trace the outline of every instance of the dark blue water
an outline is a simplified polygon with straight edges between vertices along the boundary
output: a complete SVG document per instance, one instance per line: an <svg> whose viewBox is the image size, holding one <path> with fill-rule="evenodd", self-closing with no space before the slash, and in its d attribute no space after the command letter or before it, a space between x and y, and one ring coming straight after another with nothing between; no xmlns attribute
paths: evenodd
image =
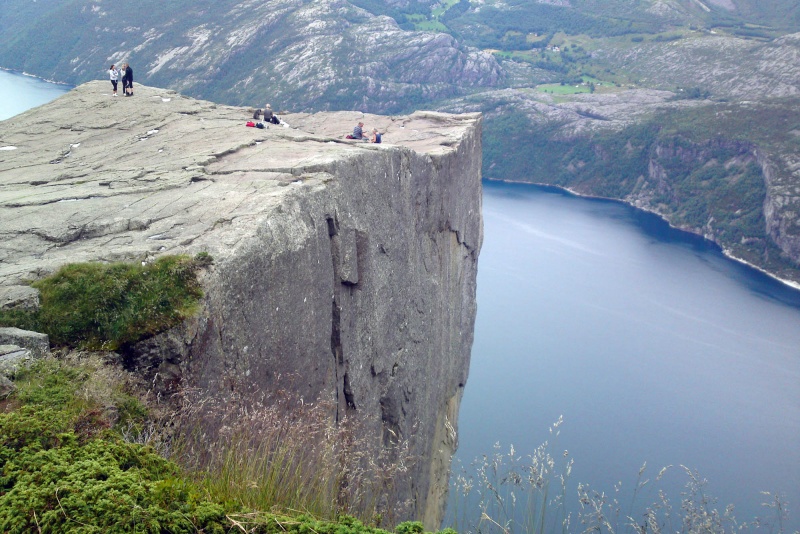
<svg viewBox="0 0 800 534"><path fill-rule="evenodd" d="M626 502L643 461L649 466L646 476L654 478L662 466L673 465L663 482L680 507L680 491L686 481L677 466L690 466L708 480L707 493L717 497L719 510L733 502L739 521L767 515L760 490L780 492L791 505L790 527L800 528L800 292L723 256L717 248L702 239L670 228L656 217L614 202L576 198L554 190L529 185L486 182L484 192L485 243L479 260L477 321L471 368L459 419L460 447L457 456L463 463L492 451L496 440L525 454L549 438L548 427L563 414L564 420L556 447L575 461L570 481L586 483L613 496L615 484L621 481Z"/></svg>
<svg viewBox="0 0 800 534"><path fill-rule="evenodd" d="M40 79L18 73L0 70L0 120L4 120L29 109L51 101L69 90L69 86L47 82Z"/></svg>

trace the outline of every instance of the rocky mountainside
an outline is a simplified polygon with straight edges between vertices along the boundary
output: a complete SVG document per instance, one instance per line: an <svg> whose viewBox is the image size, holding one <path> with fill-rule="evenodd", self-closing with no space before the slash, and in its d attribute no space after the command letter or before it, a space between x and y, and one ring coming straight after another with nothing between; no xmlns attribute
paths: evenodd
<svg viewBox="0 0 800 534"><path fill-rule="evenodd" d="M668 42L652 42L623 47L606 45L594 52L594 60L613 69L625 69L640 85L670 90L680 87L699 87L719 99L755 100L800 94L800 33L789 34L768 42L756 42L725 35L716 35L703 32L693 32L684 38Z"/></svg>
<svg viewBox="0 0 800 534"><path fill-rule="evenodd" d="M455 96L475 87L497 87L503 76L493 55L462 46L451 35L402 31L392 18L374 15L343 0L319 0L217 1L113 3L89 0L53 2L34 9L26 2L6 1L3 10L29 15L2 21L0 44L0 65L75 84L104 77L110 64L127 60L134 67L135 79L143 83L172 88L191 95L237 105L264 105L268 100L275 109L311 110L336 109L361 109L376 112L393 112L444 97Z"/></svg>
<svg viewBox="0 0 800 534"><path fill-rule="evenodd" d="M262 394L287 388L306 401L324 400L333 406L332 418L359 420L376 449L407 442L414 461L404 479L392 481L398 501L410 500L412 517L423 518L432 529L441 522L461 396L467 376L474 323L477 261L482 242L481 201L481 118L476 114L454 116L430 112L390 118L353 112L284 115L291 127L247 128L251 110L190 99L169 90L138 86L132 98L111 98L106 82L91 82L44 106L0 123L0 294L3 305L36 304L25 284L67 263L85 261L150 261L163 254L208 252L215 261L201 281L205 295L200 314L175 329L125 349L121 357L160 389L198 388L212 397L256 399ZM341 139L359 119L385 133L381 145Z"/></svg>
<svg viewBox="0 0 800 534"><path fill-rule="evenodd" d="M800 156L800 97L766 99L759 102L717 102L695 99L676 100L673 92L634 89L621 93L581 94L557 97L528 90L510 89L480 94L448 103L442 107L456 113L489 108L485 138L484 175L491 178L559 185L583 195L620 199L663 216L675 226L704 236L720 244L728 253L790 281L800 282ZM508 158L509 147L524 147L518 157Z"/></svg>

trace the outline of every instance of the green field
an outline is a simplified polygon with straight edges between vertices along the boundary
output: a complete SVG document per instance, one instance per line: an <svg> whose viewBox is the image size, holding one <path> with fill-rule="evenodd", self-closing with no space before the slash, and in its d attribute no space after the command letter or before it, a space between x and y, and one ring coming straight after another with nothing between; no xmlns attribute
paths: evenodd
<svg viewBox="0 0 800 534"><path fill-rule="evenodd" d="M557 84L543 84L536 87L537 92L561 95L568 95L584 93L589 93L590 89L588 85L581 85L563 84L565 85Z"/></svg>

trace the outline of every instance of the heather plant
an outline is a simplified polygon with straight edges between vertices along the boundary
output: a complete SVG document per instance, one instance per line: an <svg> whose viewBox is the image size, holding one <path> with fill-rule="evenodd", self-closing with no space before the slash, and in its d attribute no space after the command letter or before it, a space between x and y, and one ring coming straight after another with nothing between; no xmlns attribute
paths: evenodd
<svg viewBox="0 0 800 534"><path fill-rule="evenodd" d="M32 283L40 292L41 307L35 311L0 311L0 326L13 326L47 333L54 345L95 350L114 350L175 326L194 312L203 293L196 277L198 270L210 264L212 259L206 254L199 254L193 258L186 256L162 256L152 263L143 265L138 263L85 263L65 265L52 275Z"/></svg>
<svg viewBox="0 0 800 534"><path fill-rule="evenodd" d="M13 533L34 532L68 532L89 533L112 532L224 532L227 525L221 505L208 501L197 487L181 478L178 466L156 454L154 449L124 442L112 429L115 421L105 409L109 402L129 400L130 395L121 390L122 381L103 389L91 384L104 366L98 359L81 364L47 359L19 372L16 378L17 392L3 402L7 413L0 413L0 531Z"/></svg>

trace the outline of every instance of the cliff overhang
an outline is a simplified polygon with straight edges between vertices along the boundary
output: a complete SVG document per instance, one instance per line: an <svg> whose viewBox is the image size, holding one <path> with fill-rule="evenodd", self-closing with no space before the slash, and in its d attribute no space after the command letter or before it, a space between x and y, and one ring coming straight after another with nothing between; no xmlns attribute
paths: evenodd
<svg viewBox="0 0 800 534"><path fill-rule="evenodd" d="M106 83L89 82L49 104L0 123L0 295L26 294L26 282L51 273L63 264L87 261L151 261L159 255L209 253L215 262L200 279L205 293L201 313L179 327L138 345L130 364L164 388L193 387L218 397L242 397L288 384L303 399L328 401L337 408L333 417L357 417L375 438L376 448L391 436L409 440L412 454L422 460L412 469L402 497L412 500L416 514L433 527L440 520L460 398L467 377L475 313L475 281L481 241L481 117L477 114L448 115L424 111L401 117L382 117L353 112L280 115L287 125L259 129L246 127L249 110L186 98L172 91L139 85L133 98L113 98ZM376 145L342 139L359 120L383 133L384 144Z"/></svg>

